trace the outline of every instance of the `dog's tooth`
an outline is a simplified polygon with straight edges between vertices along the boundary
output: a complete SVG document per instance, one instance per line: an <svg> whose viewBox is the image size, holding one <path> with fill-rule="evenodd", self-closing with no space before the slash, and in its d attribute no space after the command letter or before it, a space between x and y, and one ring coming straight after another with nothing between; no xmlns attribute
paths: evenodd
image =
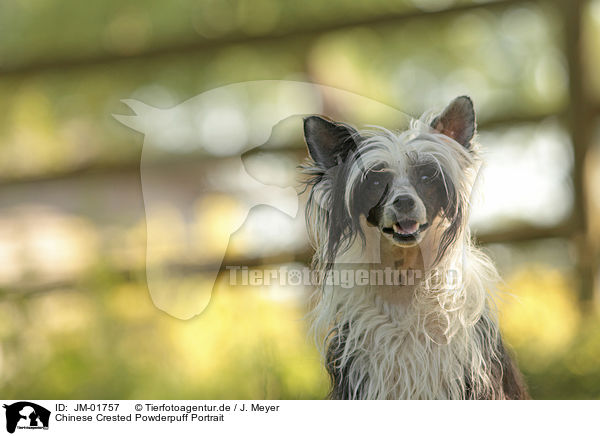
<svg viewBox="0 0 600 436"><path fill-rule="evenodd" d="M400 226L396 223L395 224L394 222L393 227L394 232L399 233L401 232L401 230Z"/></svg>

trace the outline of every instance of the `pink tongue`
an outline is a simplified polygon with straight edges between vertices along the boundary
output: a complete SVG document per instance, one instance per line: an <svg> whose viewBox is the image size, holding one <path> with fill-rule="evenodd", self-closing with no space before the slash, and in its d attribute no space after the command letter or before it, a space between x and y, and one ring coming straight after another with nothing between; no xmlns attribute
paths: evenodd
<svg viewBox="0 0 600 436"><path fill-rule="evenodd" d="M393 225L393 229L396 233L405 234L410 234L414 233L418 230L419 224L415 221L405 221L401 223L396 223Z"/></svg>

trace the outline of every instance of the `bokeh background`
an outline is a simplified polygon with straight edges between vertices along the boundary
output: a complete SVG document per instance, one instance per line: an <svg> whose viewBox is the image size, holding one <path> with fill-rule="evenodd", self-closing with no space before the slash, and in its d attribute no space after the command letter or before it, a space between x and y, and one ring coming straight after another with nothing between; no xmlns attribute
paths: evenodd
<svg viewBox="0 0 600 436"><path fill-rule="evenodd" d="M115 121L110 114L129 112L119 100L132 97L159 108L169 108L207 90L242 81L268 79L308 81L348 90L416 115L432 107L440 108L456 95L469 94L478 108L480 138L488 161L482 198L474 207L472 221L477 239L496 262L505 280L500 306L502 327L536 399L600 398L600 321L597 311L600 229L600 0L385 0L353 1L230 0L122 1L22 0L0 3L0 398L257 398L324 398L329 384L305 324L308 288L280 290L274 287L232 287L221 279L205 312L183 321L154 307L145 281L146 224L140 174L143 137ZM203 283L203 271L220 257L208 240L192 261L172 240L185 237L188 225L218 233L238 207L234 186L191 199L187 213L166 207L159 217L168 259L194 283ZM260 207L252 216L251 231L228 248L224 263L269 267L305 265L311 255L305 236ZM171 182L171 189L195 193L184 175L195 171L227 175L228 152L216 149L191 162L177 158L154 161L153 170ZM294 167L306 154L299 141L286 141L247 164L283 183L295 179Z"/></svg>

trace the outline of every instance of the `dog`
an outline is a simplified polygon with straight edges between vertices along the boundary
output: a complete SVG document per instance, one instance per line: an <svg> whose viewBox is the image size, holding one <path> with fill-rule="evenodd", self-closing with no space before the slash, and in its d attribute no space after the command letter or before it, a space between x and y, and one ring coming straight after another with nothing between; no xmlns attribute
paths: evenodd
<svg viewBox="0 0 600 436"><path fill-rule="evenodd" d="M304 118L304 137L310 158L302 165L307 190L306 221L309 237L314 248L313 267L324 278L318 287L312 312L312 328L317 336L331 381L330 399L529 399L522 376L501 338L494 303L494 289L499 277L491 260L473 244L467 223L470 195L480 163L473 103L468 96L455 98L441 113L427 112L403 131L393 131L378 127L360 131L347 124L316 115ZM354 286L349 290L334 279L349 271L357 274Z"/></svg>

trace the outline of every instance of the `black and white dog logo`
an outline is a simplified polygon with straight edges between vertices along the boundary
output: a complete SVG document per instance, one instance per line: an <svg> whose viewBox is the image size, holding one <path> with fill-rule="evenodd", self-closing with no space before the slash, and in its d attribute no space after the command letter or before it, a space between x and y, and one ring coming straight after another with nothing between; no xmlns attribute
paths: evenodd
<svg viewBox="0 0 600 436"><path fill-rule="evenodd" d="M2 405L6 410L6 428L9 433L14 433L16 429L48 429L51 412L45 408L34 403L25 401L21 401L8 405Z"/></svg>

